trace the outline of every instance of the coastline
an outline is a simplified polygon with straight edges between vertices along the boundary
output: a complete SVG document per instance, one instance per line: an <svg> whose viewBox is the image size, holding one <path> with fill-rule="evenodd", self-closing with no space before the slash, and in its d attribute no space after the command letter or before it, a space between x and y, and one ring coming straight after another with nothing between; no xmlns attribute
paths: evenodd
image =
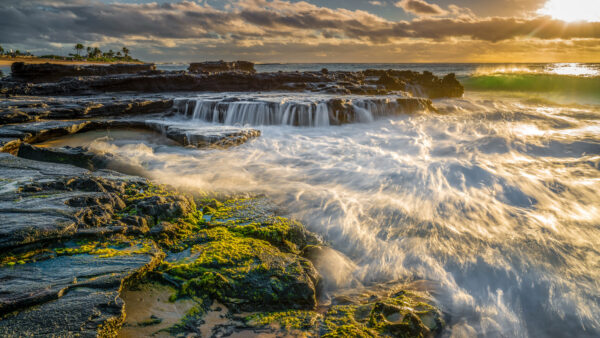
<svg viewBox="0 0 600 338"><path fill-rule="evenodd" d="M0 279L6 281L0 288L0 336L40 335L49 324L59 336L138 336L159 333L173 336L226 331L244 336L265 333L274 335L408 337L440 335L448 318L429 290L410 285L404 280L392 280L364 285L353 276L358 266L292 217L288 218L268 196L249 194L231 194L163 185L146 173L145 167L120 160L117 153L96 154L87 141L105 136L126 143L147 139L159 146L204 149L224 154L261 136L261 131L244 127L213 126L191 127L175 118L199 102L172 93L163 98L168 89L230 92L234 90L304 92L308 87L332 97L321 105L320 119L292 118L279 122L296 126L319 124L336 125L363 121L361 113L344 95L365 95L365 100L389 105L388 113L435 110L430 99L399 96L389 100L393 92L427 80L422 89L429 95L457 95L461 84L423 74L373 71L366 85L363 73L257 73L252 69L213 69L215 64L201 65L213 68L184 73L146 70L142 66L89 67L57 67L49 64L14 68L11 78L0 80L0 92L7 96L0 106L0 198L6 210L0 213L6 224L0 244ZM64 94L88 94L93 100L69 97ZM379 101L369 97L388 95ZM27 271L36 270L32 279Z"/></svg>
<svg viewBox="0 0 600 338"><path fill-rule="evenodd" d="M61 60L40 58L38 57L0 57L0 67L5 66L11 66L15 62L22 62L32 64L41 64L48 63L52 64L75 65L99 65L122 64L142 64L145 62L119 62L121 61L113 62L91 61Z"/></svg>

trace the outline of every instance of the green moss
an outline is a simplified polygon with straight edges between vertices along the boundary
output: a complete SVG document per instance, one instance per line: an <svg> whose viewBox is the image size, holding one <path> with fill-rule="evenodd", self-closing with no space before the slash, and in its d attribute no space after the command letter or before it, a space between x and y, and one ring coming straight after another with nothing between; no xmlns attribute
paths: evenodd
<svg viewBox="0 0 600 338"><path fill-rule="evenodd" d="M45 249L37 249L22 253L7 253L0 255L0 267L5 266L13 266L19 264L25 264L30 262L34 262L39 259L46 259L52 257L52 250Z"/></svg>
<svg viewBox="0 0 600 338"><path fill-rule="evenodd" d="M169 188L165 185L155 184L151 182L146 183L148 184L135 184L137 183L130 184L125 187L125 200L127 204L131 203L137 200L140 200L155 196L164 196L162 197L179 195L180 193L173 189Z"/></svg>
<svg viewBox="0 0 600 338"><path fill-rule="evenodd" d="M298 330L308 331L316 334L316 329L321 325L322 315L314 311L296 310L288 310L290 311L276 312L270 312L254 314L244 318L247 325L254 327L262 327L269 326L276 324L286 331Z"/></svg>
<svg viewBox="0 0 600 338"><path fill-rule="evenodd" d="M201 320L203 316L207 313L212 303L212 301L205 299L195 299L199 303L190 309L183 317L179 323L162 331L166 332L173 336L186 336L189 331L189 327L196 327L202 324Z"/></svg>
<svg viewBox="0 0 600 338"><path fill-rule="evenodd" d="M263 199L255 198L240 198L238 199L230 199L222 203L214 200L202 200L199 202L202 206L205 217L208 226L225 226L231 229L231 231L238 233L246 237L251 237L267 241L282 250L289 252L298 253L308 242L306 236L307 233L299 222L265 213L261 210L261 203L265 203Z"/></svg>
<svg viewBox="0 0 600 338"><path fill-rule="evenodd" d="M307 272L305 264L311 264L298 256L282 252L268 242L256 238L246 237L223 226L201 229L195 234L197 243L190 247L190 257L173 262L164 262L160 270L172 279L178 280L181 284L177 297L202 297L218 300L227 305L235 307L245 307L250 304L263 304L267 306L280 308L285 305L306 306L311 307L315 305L314 285Z"/></svg>
<svg viewBox="0 0 600 338"><path fill-rule="evenodd" d="M152 245L150 241L132 239L131 241L111 241L101 242L97 241L83 242L78 242L73 245L54 248L54 251L57 256L70 255L77 255L84 254L95 255L99 258L107 258L116 256L120 256L149 253L152 249Z"/></svg>
<svg viewBox="0 0 600 338"><path fill-rule="evenodd" d="M333 305L322 315L314 311L289 311L256 313L245 318L245 322L252 327L270 327L289 332L300 330L306 335L310 336L315 335L322 337L421 337L439 333L443 325L443 321L439 312L435 307L422 301L422 296L416 293L402 292L388 297L384 297L374 302L360 302L349 305Z"/></svg>
<svg viewBox="0 0 600 338"><path fill-rule="evenodd" d="M22 253L10 253L0 256L0 266L13 266L19 264L25 264L42 260L52 259L59 256L84 254L95 255L99 258L105 258L136 254L142 254L152 252L154 246L150 240L138 239L124 237L122 238L115 238L105 241L83 241L59 243L49 247L34 250Z"/></svg>

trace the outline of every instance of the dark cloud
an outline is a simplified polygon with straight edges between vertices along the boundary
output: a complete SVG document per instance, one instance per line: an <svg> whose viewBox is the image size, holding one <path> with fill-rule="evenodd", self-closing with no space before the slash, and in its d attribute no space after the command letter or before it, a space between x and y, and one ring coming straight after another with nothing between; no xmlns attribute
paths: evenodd
<svg viewBox="0 0 600 338"><path fill-rule="evenodd" d="M439 6L435 4L431 4L423 0L403 0L399 1L395 4L398 8L399 7L412 14L419 15L431 16L440 15L444 15L448 13Z"/></svg>
<svg viewBox="0 0 600 338"><path fill-rule="evenodd" d="M543 17L526 18L506 17L478 18L466 8L450 5L442 18L426 16L410 21L391 21L361 10L331 9L304 2L291 3L283 0L242 0L234 2L232 7L219 9L194 2L129 4L100 2L92 0L55 1L49 0L0 0L0 44L15 45L22 49L46 48L51 50L55 43L72 44L78 42L108 45L137 44L148 54L160 54L175 48L193 50L192 46L213 46L225 52L225 46L237 46L237 52L277 46L284 49L293 44L304 45L309 51L321 45L336 45L389 46L406 44L406 41L422 40L422 44L457 39L494 43L519 39L555 40L584 39L600 40L600 23L567 23ZM427 5L434 6L423 1L411 0ZM438 13L437 9L421 10Z"/></svg>

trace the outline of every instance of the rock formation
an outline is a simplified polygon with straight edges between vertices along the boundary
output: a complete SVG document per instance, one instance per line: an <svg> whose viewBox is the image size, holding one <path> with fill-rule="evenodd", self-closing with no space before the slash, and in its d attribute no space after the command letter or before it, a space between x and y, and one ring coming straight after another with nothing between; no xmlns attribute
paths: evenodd
<svg viewBox="0 0 600 338"><path fill-rule="evenodd" d="M99 65L69 65L45 63L46 64L31 64L20 62L14 62L11 67L11 75L15 80L39 83L40 82L48 82L57 81L66 77L93 76L102 76L118 74L131 74L155 70L155 64L121 64Z"/></svg>
<svg viewBox="0 0 600 338"><path fill-rule="evenodd" d="M218 61L211 61L196 63L191 63L188 70L193 73L208 73L231 72L242 72L255 73L254 63L246 61L242 61L226 62L222 60Z"/></svg>

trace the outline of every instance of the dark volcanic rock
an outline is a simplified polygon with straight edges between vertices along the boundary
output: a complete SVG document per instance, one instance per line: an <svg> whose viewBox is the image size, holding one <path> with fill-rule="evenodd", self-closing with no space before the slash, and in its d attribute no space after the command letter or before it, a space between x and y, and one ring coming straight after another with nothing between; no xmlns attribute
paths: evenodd
<svg viewBox="0 0 600 338"><path fill-rule="evenodd" d="M85 77L69 78L59 82L39 84L14 82L7 80L0 81L0 92L9 95L78 95L130 91L149 93L154 92L199 91L213 92L234 91L306 91L341 94L375 95L386 94L391 90L402 90L402 84L406 83L405 88L417 93L422 92L432 98L462 95L463 88L453 75L449 75L443 81L429 72L419 73L407 71L387 71L371 70L363 72L290 72L258 73L234 71L197 73L153 71L135 74L110 75L99 77ZM369 77L381 77L373 80Z"/></svg>
<svg viewBox="0 0 600 338"><path fill-rule="evenodd" d="M391 90L406 90L406 84L402 81L397 78L391 76L387 73L382 74L379 79L376 83L385 86L386 89Z"/></svg>
<svg viewBox="0 0 600 338"><path fill-rule="evenodd" d="M253 138L260 136L260 131L255 129L245 129L234 127L214 127L210 126L189 128L179 124L175 125L163 125L163 131L167 137L185 146L192 146L201 148L206 147L212 147L225 148L242 144Z"/></svg>
<svg viewBox="0 0 600 338"><path fill-rule="evenodd" d="M46 63L42 64L29 64L21 62L14 62L11 67L11 73L13 78L20 81L37 82L48 82L57 81L66 77L91 76L101 76L117 74L129 74L155 70L155 64L122 64L100 65L67 65Z"/></svg>
<svg viewBox="0 0 600 338"><path fill-rule="evenodd" d="M88 252L75 243L67 243L64 248L55 248L46 252L48 256L37 261L0 267L0 315L17 310L28 309L19 313L5 316L0 322L0 335L26 336L30 335L51 334L59 336L96 333L101 330L101 326L112 320L121 320L123 303L118 297L122 283L139 271L145 270L157 264L160 257L158 249L150 242L141 242L137 244L117 246L110 249L110 255ZM71 251L75 254L63 254L61 250Z"/></svg>
<svg viewBox="0 0 600 338"><path fill-rule="evenodd" d="M123 120L86 120L64 121L50 121L38 122L20 125L10 125L0 126L0 151L31 159L60 163L67 163L91 170L107 168L117 169L128 174L139 174L139 168L132 167L123 162L113 163L115 159L107 155L99 155L91 153L82 148L47 149L29 146L22 143L35 144L55 138L93 130L109 130L135 128L144 129L161 133L184 146L225 148L241 144L261 135L259 130L233 127L204 127L190 128L181 123L171 123L167 121L155 120Z"/></svg>
<svg viewBox="0 0 600 338"><path fill-rule="evenodd" d="M408 90L412 91L416 94L421 94L420 91L431 99L446 97L461 97L464 92L464 88L456 78L455 74L451 73L445 76L441 79L428 71L421 73L410 71L384 70L378 70L370 69L363 72L368 77L379 76L377 83L385 86L391 90Z"/></svg>
<svg viewBox="0 0 600 338"><path fill-rule="evenodd" d="M212 61L196 63L191 63L189 67L189 71L195 73L208 73L229 72L233 71L254 73L256 72L254 68L254 63L246 61L242 61L226 62L221 60L219 61Z"/></svg>
<svg viewBox="0 0 600 338"><path fill-rule="evenodd" d="M22 158L40 161L56 163L69 164L82 168L90 170L94 170L107 168L110 158L92 153L81 147L43 148L30 145L26 143L21 143L15 154L16 155Z"/></svg>
<svg viewBox="0 0 600 338"><path fill-rule="evenodd" d="M65 119L122 116L142 115L160 113L166 111L173 106L173 101L169 99L127 99L117 100L105 98L93 101L59 101L49 98L42 101L37 98L12 98L0 102L0 124L19 123L35 121L41 119Z"/></svg>

